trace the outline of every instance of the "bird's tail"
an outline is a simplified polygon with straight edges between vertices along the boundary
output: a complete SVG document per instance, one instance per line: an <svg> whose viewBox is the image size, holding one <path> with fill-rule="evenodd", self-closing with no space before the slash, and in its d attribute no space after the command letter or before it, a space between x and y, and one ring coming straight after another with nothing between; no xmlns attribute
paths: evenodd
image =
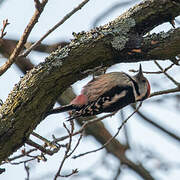
<svg viewBox="0 0 180 180"><path fill-rule="evenodd" d="M74 108L76 107L72 104L68 104L68 105L57 107L59 108L55 108L46 113L46 116L53 114L61 113L64 112L72 110L76 109Z"/></svg>

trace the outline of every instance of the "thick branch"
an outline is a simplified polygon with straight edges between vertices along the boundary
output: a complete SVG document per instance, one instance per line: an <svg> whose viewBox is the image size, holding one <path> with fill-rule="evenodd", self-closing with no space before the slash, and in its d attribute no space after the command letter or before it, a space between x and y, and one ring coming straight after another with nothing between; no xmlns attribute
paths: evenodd
<svg viewBox="0 0 180 180"><path fill-rule="evenodd" d="M75 39L68 45L61 49L54 52L42 63L26 74L14 88L3 105L0 110L0 162L21 146L32 131L42 120L46 111L50 109L54 103L57 97L61 93L74 82L84 77L86 75L79 73L88 69L102 64L109 65L119 62L136 62L140 60L150 60L148 53L139 59L140 55L138 55L138 60L134 60L132 54L128 52L136 48L140 48L141 42L134 43L134 39L142 35L156 26L164 22L166 22L180 14L180 7L173 3L175 1L166 0L162 1L156 0L147 0L136 6L125 13L112 22L102 27L94 29L89 32L74 35Z"/></svg>
<svg viewBox="0 0 180 180"><path fill-rule="evenodd" d="M180 50L180 28L176 28L178 29L173 29L167 32L166 33L162 32L158 34L153 34L144 38L143 40L142 47L142 54L146 54L144 55L147 56L152 59L162 60L166 59L170 59L173 57L174 57L179 54Z"/></svg>
<svg viewBox="0 0 180 180"><path fill-rule="evenodd" d="M122 164L128 165L129 168L133 170L138 174L145 179L153 179L150 174L146 169L141 166L137 165L133 162L129 160L128 159L125 155L125 151L129 148L127 147L129 146L121 144L117 139L113 139L110 144L105 147L109 153L113 154L113 155L120 160ZM101 145L105 144L108 140L112 138L112 136L105 127L102 122L97 122L99 123L93 124L90 126L86 127L85 132L90 135L92 135ZM72 88L68 88L61 96L62 97L58 98L58 102L63 105L68 104L75 96L75 95L72 90ZM16 63L18 67L22 72L26 73L26 71L30 70L33 65L28 59L23 58L19 58L16 62ZM8 39L6 43L5 41L3 46L4 48L3 54L5 57L9 57L13 48L17 42L12 41ZM77 121L81 127L83 125L82 122L85 118L78 118ZM55 153L57 149L55 149L55 151L51 151L50 154L51 154ZM6 50L6 47L11 47L12 45L12 48L7 48ZM34 133L35 132L31 133L34 134ZM37 147L40 148L42 147Z"/></svg>

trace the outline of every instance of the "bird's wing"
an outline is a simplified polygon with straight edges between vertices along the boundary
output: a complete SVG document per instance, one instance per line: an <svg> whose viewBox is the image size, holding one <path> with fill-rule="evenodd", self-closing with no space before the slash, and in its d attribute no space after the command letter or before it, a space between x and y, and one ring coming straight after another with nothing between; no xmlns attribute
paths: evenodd
<svg viewBox="0 0 180 180"><path fill-rule="evenodd" d="M121 72L111 72L113 73L109 73L101 75L96 78L95 78L86 85L83 87L82 94L86 95L88 99L88 102L92 102L95 101L102 95L106 92L106 93L112 89L113 88L119 85L124 86L131 82L127 75L125 73Z"/></svg>

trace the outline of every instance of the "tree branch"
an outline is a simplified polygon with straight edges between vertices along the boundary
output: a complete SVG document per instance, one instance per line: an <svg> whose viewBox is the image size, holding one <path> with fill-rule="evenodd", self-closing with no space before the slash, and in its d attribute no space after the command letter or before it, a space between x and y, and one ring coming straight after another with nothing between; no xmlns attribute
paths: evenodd
<svg viewBox="0 0 180 180"><path fill-rule="evenodd" d="M113 21L104 26L95 29L85 33L74 34L75 38L70 44L61 49L54 52L48 57L46 58L45 62L40 64L25 75L15 87L9 95L7 99L0 109L0 161L4 160L12 153L24 144L25 141L33 130L42 120L45 114L53 105L57 97L68 87L73 83L87 75L80 73L90 68L93 68L102 64L102 63L107 66L120 62L137 62L141 60L150 60L149 53L145 54L132 50L134 49L140 48L141 43L135 39L141 39L143 35L161 23L169 21L180 14L180 6L175 5L173 1L167 0L162 1L156 0L149 1L148 0L141 3L123 14Z"/></svg>
<svg viewBox="0 0 180 180"><path fill-rule="evenodd" d="M43 0L41 4L40 2L40 8L39 6L38 10L36 6L36 10L33 16L28 24L25 29L23 34L20 39L16 47L13 51L7 62L2 66L0 68L0 76L7 71L10 67L15 61L17 57L21 51L23 47L26 42L28 37L36 23L37 23L40 16L43 11L45 6L48 1L49 0ZM35 2L37 3L36 0Z"/></svg>
<svg viewBox="0 0 180 180"><path fill-rule="evenodd" d="M82 2L75 8L69 13L65 16L64 16L62 20L60 21L54 26L46 33L35 43L24 52L20 55L18 56L20 57L24 57L28 55L32 50L33 49L37 47L46 37L61 25L67 20L74 14L79 10L87 3L88 3L89 0L85 0Z"/></svg>

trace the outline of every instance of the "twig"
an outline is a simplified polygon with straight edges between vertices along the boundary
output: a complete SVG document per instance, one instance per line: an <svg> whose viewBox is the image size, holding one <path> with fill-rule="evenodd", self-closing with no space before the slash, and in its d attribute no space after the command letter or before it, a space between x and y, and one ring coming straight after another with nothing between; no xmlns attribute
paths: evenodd
<svg viewBox="0 0 180 180"><path fill-rule="evenodd" d="M73 169L71 173L66 175L58 175L61 177L69 177L73 175L74 174L78 173L78 169Z"/></svg>
<svg viewBox="0 0 180 180"><path fill-rule="evenodd" d="M178 87L176 88L175 88L164 90L151 93L150 97L156 96L160 95L173 93L176 92L180 92L180 88Z"/></svg>
<svg viewBox="0 0 180 180"><path fill-rule="evenodd" d="M71 130L68 129L65 123L63 123L64 128L66 129L69 135L69 141L67 145L66 150L64 155L63 160L62 160L58 170L54 178L54 180L56 180L60 175L61 177L60 173L65 162L65 160L70 156L68 154L70 150L72 141L72 136L74 129L74 122L72 121L70 121L71 126Z"/></svg>
<svg viewBox="0 0 180 180"><path fill-rule="evenodd" d="M29 170L29 166L26 165L27 162L24 162L24 166L27 176L25 179L25 180L29 180L30 175Z"/></svg>
<svg viewBox="0 0 180 180"><path fill-rule="evenodd" d="M12 158L9 158L2 162L1 165L6 163L10 163L12 165L17 165L31 161L36 160L39 162L40 160L45 161L47 160L43 153L40 154L42 155L36 155L34 156L29 154L32 152L37 151L38 148L41 152L47 153L45 154L51 155L57 152L60 149L54 149L53 151L47 150L41 146L37 144L30 140L29 139L26 143L31 146L35 147L35 148L30 150L26 152L24 148L21 152L23 153L19 155ZM24 160L17 162L12 162L12 161L19 159L24 157L28 157L31 159Z"/></svg>
<svg viewBox="0 0 180 180"><path fill-rule="evenodd" d="M75 8L70 12L64 16L62 20L61 20L46 33L35 43L25 51L21 54L17 57L24 57L28 55L31 51L33 49L37 47L46 37L61 25L67 20L74 14L84 6L89 0L85 0L81 3Z"/></svg>
<svg viewBox="0 0 180 180"><path fill-rule="evenodd" d="M6 62L5 64L0 67L0 76L7 71L17 58L27 40L28 37L36 23L37 23L40 16L43 11L43 10L45 6L48 1L49 0L43 0L41 4L41 9L36 9L35 12L30 21L26 27L23 34L20 39L16 47L13 51L9 58Z"/></svg>
<svg viewBox="0 0 180 180"><path fill-rule="evenodd" d="M90 125L100 121L108 117L110 117L114 115L115 113L114 112L103 116L99 118L94 118L96 119L89 120L83 124L81 128L77 131L72 134L72 136L82 133L86 127ZM70 137L68 136L70 135L68 135L58 138L57 138L53 141L56 142L62 141Z"/></svg>
<svg viewBox="0 0 180 180"><path fill-rule="evenodd" d="M121 170L121 166L119 166L116 173L115 174L115 178L114 176L113 180L118 180L120 175L122 171Z"/></svg>
<svg viewBox="0 0 180 180"><path fill-rule="evenodd" d="M157 66L162 72L162 74L163 72L165 76L166 74L166 77L172 81L177 87L180 87L180 83L178 82L165 71L155 59L154 62Z"/></svg>
<svg viewBox="0 0 180 180"><path fill-rule="evenodd" d="M163 70L159 71L153 71L155 72L151 71L143 71L143 73L148 74L160 74L166 72L174 66L173 62L171 65L170 65L162 71ZM129 72L133 72L134 73L138 72L138 70L130 69Z"/></svg>
<svg viewBox="0 0 180 180"><path fill-rule="evenodd" d="M103 149L104 148L117 136L124 125L134 114L138 111L142 104L142 103L141 101L138 107L137 107L135 111L126 118L122 123L118 129L118 130L115 135L108 140L104 145L97 149L83 153L78 155L72 157L75 159L79 157L83 156L87 154L93 153Z"/></svg>
<svg viewBox="0 0 180 180"><path fill-rule="evenodd" d="M30 133L37 138L43 141L45 144L46 145L50 147L55 149L56 147L57 149L57 145L54 144L45 138L34 132Z"/></svg>
<svg viewBox="0 0 180 180"><path fill-rule="evenodd" d="M168 67L164 69L164 72L166 72L170 69L175 65L173 62L172 64L168 66Z"/></svg>
<svg viewBox="0 0 180 180"><path fill-rule="evenodd" d="M29 139L26 141L27 144L38 149L39 150L44 153L52 156L54 154L58 152L60 148L56 146L53 150L51 150L47 149L40 145L36 143Z"/></svg>
<svg viewBox="0 0 180 180"><path fill-rule="evenodd" d="M83 134L82 132L74 148L68 155L69 156L71 156L74 152L80 143L81 140L83 136Z"/></svg>
<svg viewBox="0 0 180 180"><path fill-rule="evenodd" d="M32 149L27 152L24 150L22 150L22 155L20 155L10 159L6 159L4 163L2 164L6 163L10 163L12 165L17 165L31 161L36 160L36 158L39 163L40 160L45 161L47 160L42 152L41 155L37 155L33 156L35 155L30 155L30 152L32 152L38 149L36 148L37 149ZM30 158L31 159L24 160L17 162L12 162L12 160L18 159L22 157L26 157L26 156Z"/></svg>
<svg viewBox="0 0 180 180"><path fill-rule="evenodd" d="M159 71L153 71L155 72L151 71L143 71L144 74L161 74L163 72ZM133 72L134 73L138 72L138 70L130 69L129 72Z"/></svg>
<svg viewBox="0 0 180 180"><path fill-rule="evenodd" d="M38 157L35 156L30 159L22 161L16 162L11 162L11 161L7 163L10 163L12 165L19 165L20 164L29 162L34 160Z"/></svg>
<svg viewBox="0 0 180 180"><path fill-rule="evenodd" d="M17 159L21 159L20 158L24 157L32 152L37 151L37 149L32 149L28 151L27 152L23 150L23 153L17 156L15 156L11 158L9 158L1 163L0 165L4 165L2 164L8 163Z"/></svg>
<svg viewBox="0 0 180 180"><path fill-rule="evenodd" d="M66 149L64 157L56 174L54 178L54 180L56 180L58 176L59 177L68 177L79 172L78 171L77 169L71 170L73 171L69 174L65 175L61 175L60 173L64 163L66 159L70 157L74 152L78 146L82 138L83 135L82 132L75 146L71 152L70 152L72 140L72 136L74 131L74 122L72 121L70 121L71 125L71 130L70 132L68 128L67 128L65 124L63 124L69 135L69 143L67 145L67 149Z"/></svg>
<svg viewBox="0 0 180 180"><path fill-rule="evenodd" d="M8 21L8 19L4 20L3 21L3 26L1 30L1 34L0 39L4 39L3 38L6 34L8 32L4 32L6 27L10 24Z"/></svg>
<svg viewBox="0 0 180 180"><path fill-rule="evenodd" d="M127 124L126 125L125 123L124 127L123 131L124 129L124 134L126 142L126 144L129 148L130 144L129 141L129 137L128 133ZM124 112L122 108L120 112L121 120L123 122L125 118L124 116Z"/></svg>

